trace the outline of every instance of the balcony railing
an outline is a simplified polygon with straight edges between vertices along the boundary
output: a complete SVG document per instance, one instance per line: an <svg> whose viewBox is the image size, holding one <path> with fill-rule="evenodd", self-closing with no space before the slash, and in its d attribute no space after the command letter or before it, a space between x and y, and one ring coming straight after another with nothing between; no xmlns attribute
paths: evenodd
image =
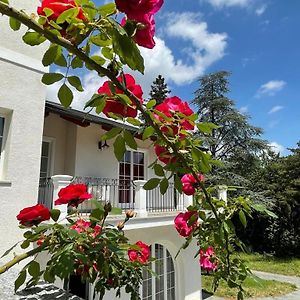
<svg viewBox="0 0 300 300"><path fill-rule="evenodd" d="M40 181L38 202L45 205L49 208L54 207L53 203L57 196L58 191L63 187L71 183L83 183L87 185L88 192L93 194L93 198L103 204L110 202L113 207L121 208L122 210L133 209L140 212L140 216L146 216L148 212L153 212L157 213L161 212L182 211L187 205L187 199L185 195L178 193L174 188L174 186L171 182L165 194L162 196L158 188L148 191L143 190L143 186L146 181L140 181L122 180L106 178L84 177L75 177L59 175ZM93 208L93 202L89 200L79 205L80 214L89 214Z"/></svg>

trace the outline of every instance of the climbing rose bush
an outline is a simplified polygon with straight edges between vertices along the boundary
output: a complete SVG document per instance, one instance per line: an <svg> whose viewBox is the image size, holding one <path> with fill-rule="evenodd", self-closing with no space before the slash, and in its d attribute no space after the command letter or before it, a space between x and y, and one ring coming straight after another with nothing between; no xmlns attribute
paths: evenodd
<svg viewBox="0 0 300 300"><path fill-rule="evenodd" d="M209 272L214 271L217 269L217 262L215 259L215 252L213 247L211 246L209 246L206 251L200 250L200 258L199 260L201 268Z"/></svg>
<svg viewBox="0 0 300 300"><path fill-rule="evenodd" d="M198 222L198 212L196 211L186 211L188 212L180 213L174 218L175 227L177 231L182 237L186 237L190 236L195 229L198 225L197 220Z"/></svg>
<svg viewBox="0 0 300 300"><path fill-rule="evenodd" d="M131 105L129 106L123 103L121 99L109 98L106 99L106 103L103 109L103 113L108 117L110 117L109 113L113 113L119 115L123 117L130 117L135 118L137 115L137 109L135 105L131 103ZM129 74L125 74L116 78L121 83L139 99L142 104L144 99L142 99L143 93L141 86L136 84L135 80L133 76ZM98 90L98 94L104 94L108 96L112 96L113 94L110 88L110 81L106 81ZM116 88L116 94L125 94L122 90Z"/></svg>
<svg viewBox="0 0 300 300"><path fill-rule="evenodd" d="M61 189L58 194L59 199L55 200L55 205L57 205L68 204L69 206L78 207L79 204L86 200L92 199L93 195L87 192L87 186L83 184L71 184L66 187Z"/></svg>
<svg viewBox="0 0 300 300"><path fill-rule="evenodd" d="M141 241L139 241L134 244L140 248L139 250L128 250L128 256L131 262L139 262L143 264L147 264L150 257L150 250L149 246Z"/></svg>
<svg viewBox="0 0 300 300"><path fill-rule="evenodd" d="M19 221L21 225L28 227L35 226L39 225L42 222L50 219L50 212L48 208L41 204L37 204L37 205L25 208L21 210L17 216L17 220Z"/></svg>
<svg viewBox="0 0 300 300"><path fill-rule="evenodd" d="M149 48L154 48L155 15L161 8L164 0L116 0L116 2L98 6L90 0L43 0L37 10L38 17L10 7L7 0L0 0L0 13L10 17L10 27L16 32L22 24L26 25L22 39L27 45L36 46L48 40L50 44L43 57L42 62L45 67L51 66L50 70L60 69L59 73L51 72L43 75L42 82L47 85L56 84L60 85L57 95L62 105L67 108L72 105L74 88L80 92L84 91L81 80L83 70L92 70L99 75L99 83L104 76L107 80L86 103L85 108L118 120L122 123L134 125L136 130L123 126L113 128L104 134L100 139L105 140L113 139L114 154L120 162L123 158L127 148L138 149L136 137L148 141L154 148L157 157L150 165L157 177L148 180L143 189L148 190L158 188L162 194L173 188L178 192L193 195L193 203L175 218L175 227L179 234L186 238L181 248L185 249L193 240L197 240L198 248L195 252L195 256L200 255L200 264L208 270L213 270L215 289L220 280L225 280L232 287L238 287L238 300L243 298L244 291L242 285L249 271L242 261L231 257L232 249L243 248L235 233L232 218L236 217L240 219L242 226L247 226L247 218L253 210L270 214L266 209L252 205L250 200L241 196L230 198L227 203L215 197L218 187L203 184L204 177L196 175L208 173L219 164L207 151L203 151L203 136L213 135L216 124L200 122L187 103L176 96L167 98L158 106L153 98L144 103L142 89L132 76L123 72L124 67L144 75L145 65L138 45ZM138 291L142 281L143 270L149 271L147 262L151 260L149 247L141 241L132 246L122 230L134 213L127 213L117 226L105 221L112 210L110 203L102 204L92 199L85 185L78 184L69 186L59 192L55 205L66 204L68 208L67 218L60 218L60 210L32 207L23 209L18 216L21 229L26 229L21 249L31 248L25 253L14 256L10 262L0 267L0 274L24 259L31 257L33 260L25 265L15 283L16 290L27 280L27 287L34 286L40 279L53 283L57 277L65 281L73 274L79 274L82 281L92 283L101 300L107 290L114 288L118 298L123 288L135 300L140 299ZM84 220L77 208L80 203L90 199L94 208ZM49 260L43 270L34 259L41 252L49 253ZM137 118L138 109L146 123ZM177 206L179 197L173 198ZM43 223L48 220L50 215L51 222ZM197 131L197 135L193 135L193 130ZM11 249L4 254L9 255ZM207 248L211 244L213 249Z"/></svg>

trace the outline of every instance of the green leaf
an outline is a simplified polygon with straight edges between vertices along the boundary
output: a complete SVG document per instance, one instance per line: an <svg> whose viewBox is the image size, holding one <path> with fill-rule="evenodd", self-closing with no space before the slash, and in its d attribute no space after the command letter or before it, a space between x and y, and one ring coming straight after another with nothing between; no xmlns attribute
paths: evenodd
<svg viewBox="0 0 300 300"><path fill-rule="evenodd" d="M143 123L137 119L130 117L129 116L126 120L127 122L134 126L139 126Z"/></svg>
<svg viewBox="0 0 300 300"><path fill-rule="evenodd" d="M17 243L16 243L11 247L3 253L3 254L0 258L2 258L9 254L19 243L18 241Z"/></svg>
<svg viewBox="0 0 300 300"><path fill-rule="evenodd" d="M102 135L100 139L103 141L105 140L109 140L117 136L122 130L121 128L113 127L113 128L103 135Z"/></svg>
<svg viewBox="0 0 300 300"><path fill-rule="evenodd" d="M116 11L116 7L115 3L109 3L99 7L98 10L99 14L104 17L110 16L111 15L115 13Z"/></svg>
<svg viewBox="0 0 300 300"><path fill-rule="evenodd" d="M157 103L155 99L151 99L153 100L148 101L146 105L147 110L148 109L153 108L156 104Z"/></svg>
<svg viewBox="0 0 300 300"><path fill-rule="evenodd" d="M50 211L51 217L54 222L57 222L58 218L59 219L61 212L59 209L51 209Z"/></svg>
<svg viewBox="0 0 300 300"><path fill-rule="evenodd" d="M114 55L113 52L113 50L112 49L107 47L103 47L101 51L102 55L106 58L112 60Z"/></svg>
<svg viewBox="0 0 300 300"><path fill-rule="evenodd" d="M105 106L105 104L106 94L94 94L91 98L85 105L84 109L86 109L88 107L96 107L100 105L103 101Z"/></svg>
<svg viewBox="0 0 300 300"><path fill-rule="evenodd" d="M77 56L75 57L74 58L71 63L71 67L74 69L78 68L82 68L83 66L83 61L79 58Z"/></svg>
<svg viewBox="0 0 300 300"><path fill-rule="evenodd" d="M9 4L8 0L0 0L0 2L2 2L6 4Z"/></svg>
<svg viewBox="0 0 300 300"><path fill-rule="evenodd" d="M97 208L93 210L92 211L90 215L90 219L92 220L95 219L96 221L100 221L102 220L104 215L104 211L102 208L102 210L99 208Z"/></svg>
<svg viewBox="0 0 300 300"><path fill-rule="evenodd" d="M52 9L45 7L43 10L44 14L45 12L46 17L50 17L54 12Z"/></svg>
<svg viewBox="0 0 300 300"><path fill-rule="evenodd" d="M160 192L163 196L165 194L169 186L169 182L168 182L167 178L163 178L160 183Z"/></svg>
<svg viewBox="0 0 300 300"><path fill-rule="evenodd" d="M247 220L245 215L242 209L241 211L240 209L239 213L239 217L240 221L245 228L246 228L247 224Z"/></svg>
<svg viewBox="0 0 300 300"><path fill-rule="evenodd" d="M36 32L26 32L23 36L22 38L25 43L31 46L34 46L39 45L45 41L46 41L46 38L40 34Z"/></svg>
<svg viewBox="0 0 300 300"><path fill-rule="evenodd" d="M213 123L208 122L204 122L202 123L197 124L198 129L202 132L204 133L211 134L212 134L213 129L216 129L221 127Z"/></svg>
<svg viewBox="0 0 300 300"><path fill-rule="evenodd" d="M156 164L155 163L154 168L155 175L160 176L160 177L165 176L165 173L163 168L160 164Z"/></svg>
<svg viewBox="0 0 300 300"><path fill-rule="evenodd" d="M39 263L35 261L31 261L31 263L30 263L28 268L28 272L32 277L36 277L39 276L40 271L40 267Z"/></svg>
<svg viewBox="0 0 300 300"><path fill-rule="evenodd" d="M55 60L59 54L60 46L56 45L51 45L47 51L45 53L43 57L42 62L44 66L48 66L52 64Z"/></svg>
<svg viewBox="0 0 300 300"><path fill-rule="evenodd" d="M278 217L276 214L271 211L267 209L265 209L265 213L269 216L275 219L279 218Z"/></svg>
<svg viewBox="0 0 300 300"><path fill-rule="evenodd" d="M112 40L105 34L104 33L100 33L100 34L92 36L90 39L91 42L97 46L101 47L110 46L112 44Z"/></svg>
<svg viewBox="0 0 300 300"><path fill-rule="evenodd" d="M152 178L146 182L143 188L146 190L151 190L155 188L159 185L160 181L160 179L158 178Z"/></svg>
<svg viewBox="0 0 300 300"><path fill-rule="evenodd" d="M44 74L42 78L42 82L47 85L50 85L63 79L64 77L64 75L59 73L48 73Z"/></svg>
<svg viewBox="0 0 300 300"><path fill-rule="evenodd" d="M152 136L155 131L153 127L151 126L147 126L149 127L146 127L143 133L142 138L144 140L148 139L151 135Z"/></svg>
<svg viewBox="0 0 300 300"><path fill-rule="evenodd" d="M77 76L70 76L67 78L69 83L78 90L78 91L83 92L84 90L82 86L80 78Z"/></svg>
<svg viewBox="0 0 300 300"><path fill-rule="evenodd" d="M60 88L58 92L58 97L62 105L67 108L68 107L71 105L73 98L73 94L69 87L65 84L63 84Z"/></svg>
<svg viewBox="0 0 300 300"><path fill-rule="evenodd" d="M24 249L28 248L30 244L30 241L28 240L24 240L21 245L21 248Z"/></svg>
<svg viewBox="0 0 300 300"><path fill-rule="evenodd" d="M14 31L18 31L20 29L21 25L20 21L17 20L12 17L10 17L9 20L9 24L12 30L13 29Z"/></svg>
<svg viewBox="0 0 300 300"><path fill-rule="evenodd" d="M101 65L101 66L105 64L106 61L103 57L96 55L92 56L90 58L99 65Z"/></svg>
<svg viewBox="0 0 300 300"><path fill-rule="evenodd" d="M178 175L175 176L174 185L176 189L179 193L182 193L182 184L181 180Z"/></svg>
<svg viewBox="0 0 300 300"><path fill-rule="evenodd" d="M133 70L137 70L143 74L144 74L144 60L140 53L140 52L137 46L133 40L125 34L124 35L120 34L118 30L115 29L114 31L113 48L115 53L119 56L122 63L127 65Z"/></svg>
<svg viewBox="0 0 300 300"><path fill-rule="evenodd" d="M114 151L115 157L116 157L118 161L120 161L122 160L124 155L126 151L125 141L123 137L120 135L118 135L113 145L114 147Z"/></svg>
<svg viewBox="0 0 300 300"><path fill-rule="evenodd" d="M76 17L78 15L79 11L79 7L73 7L75 8L71 8L65 11L60 14L56 21L57 24L61 24L67 21L68 22L70 22L71 19Z"/></svg>
<svg viewBox="0 0 300 300"><path fill-rule="evenodd" d="M21 285L25 282L26 278L26 270L22 270L19 274L18 278L16 280L14 286L15 284L15 289L14 287L15 292L18 290Z"/></svg>
<svg viewBox="0 0 300 300"><path fill-rule="evenodd" d="M54 62L56 65L64 67L67 67L68 63L67 65L67 61L62 52L56 57L56 58Z"/></svg>
<svg viewBox="0 0 300 300"><path fill-rule="evenodd" d="M126 130L124 130L124 138L127 145L132 149L137 150L137 144L134 137L133 136L130 131Z"/></svg>

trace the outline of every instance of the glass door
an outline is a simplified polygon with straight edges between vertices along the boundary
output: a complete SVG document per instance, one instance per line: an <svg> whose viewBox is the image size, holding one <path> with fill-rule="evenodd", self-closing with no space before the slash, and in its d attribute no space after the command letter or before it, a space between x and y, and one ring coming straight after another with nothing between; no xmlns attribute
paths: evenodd
<svg viewBox="0 0 300 300"><path fill-rule="evenodd" d="M126 151L126 152L122 160L119 164L119 202L122 208L129 208L133 207L134 199L134 189L133 180L145 180L145 155L143 152L135 151Z"/></svg>

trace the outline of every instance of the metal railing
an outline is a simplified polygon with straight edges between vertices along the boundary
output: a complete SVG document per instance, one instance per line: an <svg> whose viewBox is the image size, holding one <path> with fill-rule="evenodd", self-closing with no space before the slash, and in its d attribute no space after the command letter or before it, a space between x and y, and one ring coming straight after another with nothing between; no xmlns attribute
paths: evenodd
<svg viewBox="0 0 300 300"><path fill-rule="evenodd" d="M54 190L53 182L51 178L41 178L39 182L38 199L38 203L41 204L42 204L50 209L52 209L53 203L53 188Z"/></svg>
<svg viewBox="0 0 300 300"><path fill-rule="evenodd" d="M89 193L93 194L93 199L98 200L101 204L110 203L114 207L120 208L123 210L130 209L134 209L134 200L135 194L134 185L132 181L128 180L122 180L107 178L81 177L75 177L72 183L83 183L87 185L87 189ZM88 200L79 205L78 207L81 213L88 213L94 208L92 201Z"/></svg>
<svg viewBox="0 0 300 300"><path fill-rule="evenodd" d="M183 210L184 208L184 195L177 192L174 187L174 184L170 183L168 188L165 194L163 196L160 192L159 188L156 188L152 190L147 191L147 196L146 203L147 211L152 212L166 212Z"/></svg>

